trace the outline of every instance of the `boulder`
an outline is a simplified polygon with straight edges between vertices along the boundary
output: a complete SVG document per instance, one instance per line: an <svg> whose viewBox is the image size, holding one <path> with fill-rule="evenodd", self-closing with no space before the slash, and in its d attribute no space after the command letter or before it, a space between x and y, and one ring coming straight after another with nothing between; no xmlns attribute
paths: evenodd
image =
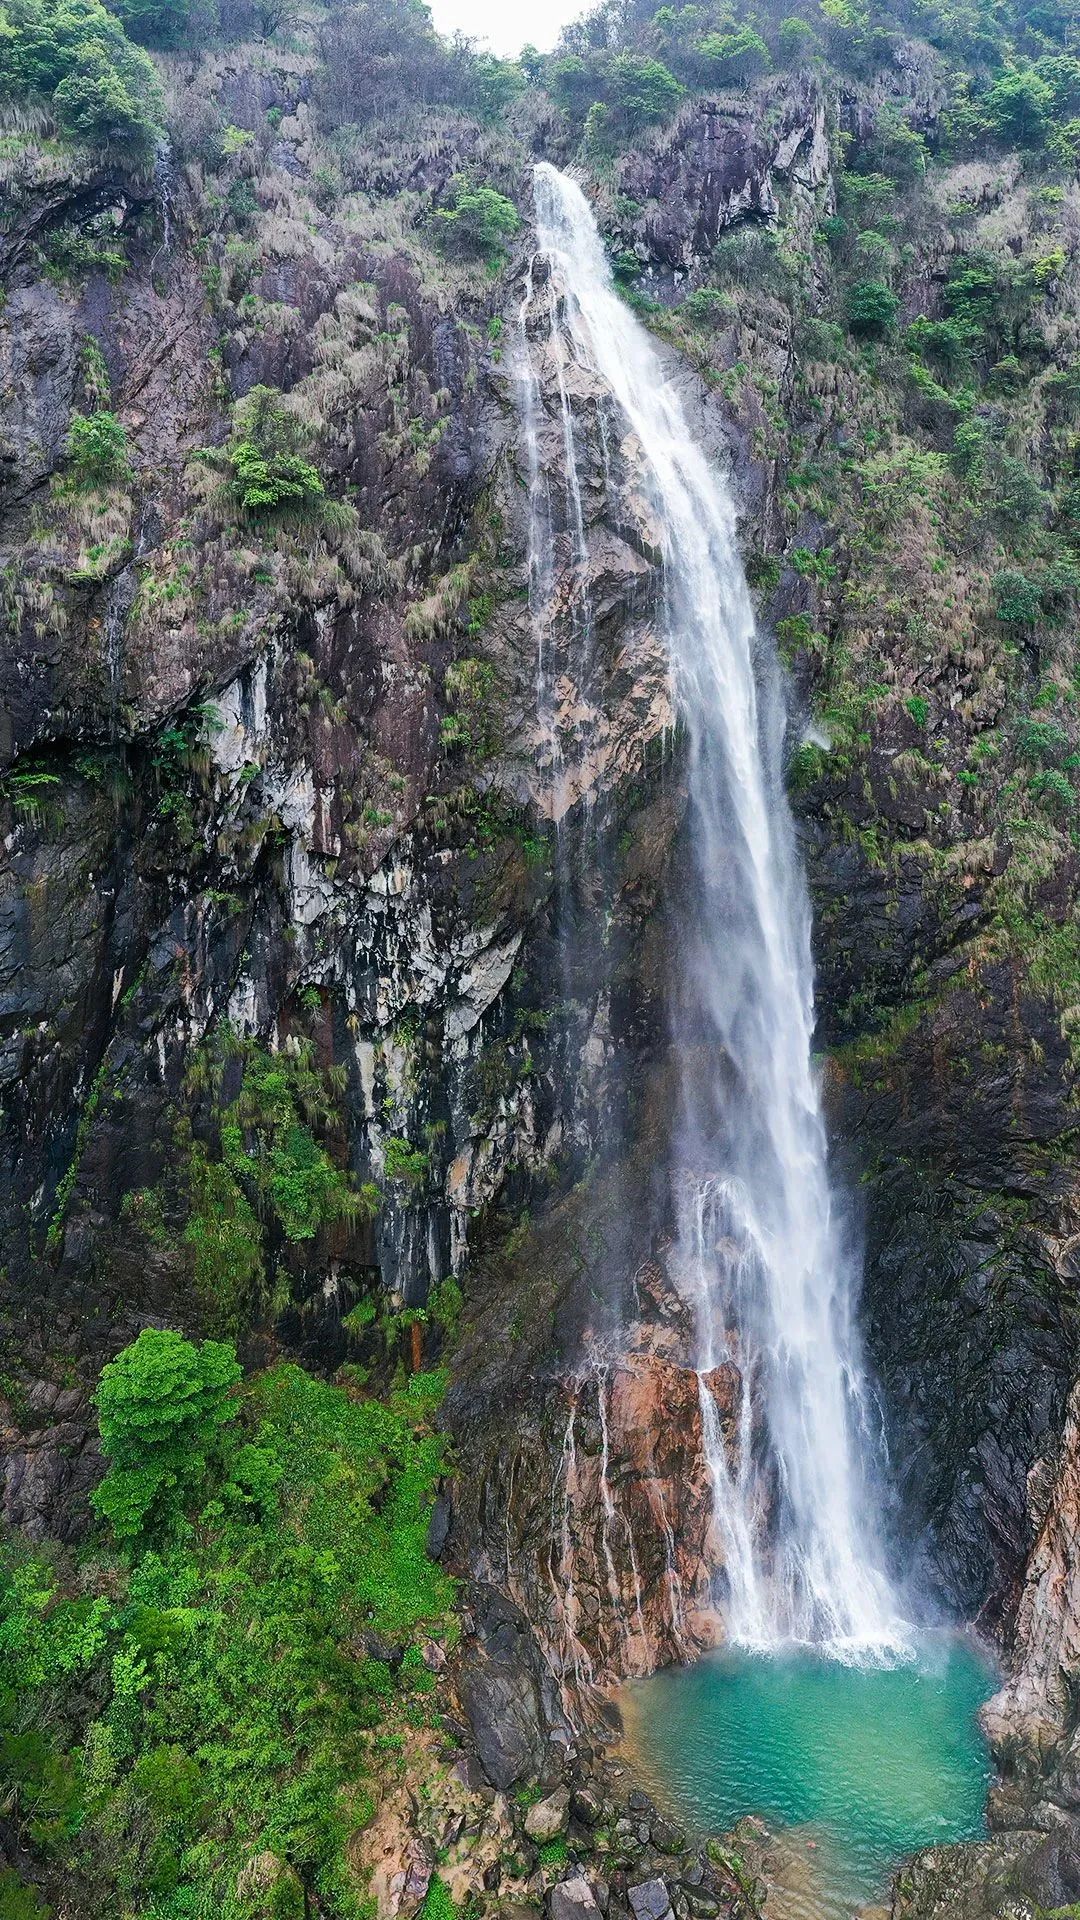
<svg viewBox="0 0 1080 1920"><path fill-rule="evenodd" d="M524 1824L526 1835L538 1845L547 1844L565 1832L568 1824L570 1804L569 1788L561 1787L548 1796L530 1807L525 1816Z"/></svg>
<svg viewBox="0 0 1080 1920"><path fill-rule="evenodd" d="M304 1889L295 1870L272 1851L264 1850L251 1858L238 1876L236 1887L236 1898L253 1920L284 1920L302 1920L305 1907Z"/></svg>
<svg viewBox="0 0 1080 1920"><path fill-rule="evenodd" d="M549 1895L549 1909L552 1920L592 1920L600 1915L600 1909L589 1884L581 1875L555 1884Z"/></svg>
<svg viewBox="0 0 1080 1920"><path fill-rule="evenodd" d="M580 1787L571 1794L570 1811L574 1819L585 1827L592 1828L601 1824L603 1813L602 1803L595 1791L588 1787Z"/></svg>
<svg viewBox="0 0 1080 1920"><path fill-rule="evenodd" d="M686 1844L686 1833L672 1823L662 1819L653 1820L651 1828L651 1841L658 1851L664 1854L672 1855L682 1852Z"/></svg>
<svg viewBox="0 0 1080 1920"><path fill-rule="evenodd" d="M628 1898L635 1920L666 1920L670 1910L670 1900L667 1887L663 1879L656 1878L628 1887Z"/></svg>

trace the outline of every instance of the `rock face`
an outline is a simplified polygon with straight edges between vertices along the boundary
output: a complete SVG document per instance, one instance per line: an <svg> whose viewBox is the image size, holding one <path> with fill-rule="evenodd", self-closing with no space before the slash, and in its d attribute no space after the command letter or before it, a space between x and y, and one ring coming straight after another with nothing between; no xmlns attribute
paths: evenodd
<svg viewBox="0 0 1080 1920"><path fill-rule="evenodd" d="M807 76L780 88L774 101L739 107L708 100L693 103L652 151L629 155L620 168L620 187L642 207L634 232L645 262L686 273L705 258L722 233L740 222L769 222L779 211L777 188L781 184L803 194L812 217L816 192L830 185L831 167L824 99Z"/></svg>
<svg viewBox="0 0 1080 1920"><path fill-rule="evenodd" d="M991 1800L995 1823L1011 1828L1026 1820L1036 1827L1055 1827L1067 1815L1080 1815L1080 1752L1077 1748L1074 1703L1080 1667L1080 1590L1077 1567L1080 1544L1080 1389L1073 1389L1058 1458L1038 1462L1029 1476L1029 1502L1035 1539L1016 1616L1009 1679L983 1710L982 1721L1008 1780Z"/></svg>
<svg viewBox="0 0 1080 1920"><path fill-rule="evenodd" d="M483 1572L508 1587L537 1629L574 1712L574 1694L717 1645L723 1636L721 1612L713 1583L723 1560L704 1455L698 1378L687 1358L675 1361L655 1352L664 1335L657 1323L641 1321L635 1330L639 1344L569 1381L549 1381L513 1416L506 1450L492 1466L479 1508L463 1490L457 1525L479 1542ZM722 1427L730 1433L736 1403L731 1379L712 1376L705 1385L716 1401Z"/></svg>

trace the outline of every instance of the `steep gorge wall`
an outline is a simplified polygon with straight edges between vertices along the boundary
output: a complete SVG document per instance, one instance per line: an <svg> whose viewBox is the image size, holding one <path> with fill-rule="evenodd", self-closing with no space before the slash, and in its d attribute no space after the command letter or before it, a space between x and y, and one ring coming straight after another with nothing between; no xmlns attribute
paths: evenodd
<svg viewBox="0 0 1080 1920"><path fill-rule="evenodd" d="M317 202L311 71L299 58L234 55L185 78L254 142L220 161L215 193L253 204L241 259L218 234L209 291L197 251L205 185L179 160L165 245L160 184L81 174L21 181L18 218L4 236L5 513L2 538L14 642L5 659L4 1128L5 1517L36 1532L77 1529L94 1469L87 1398L101 1360L149 1318L241 1327L254 1355L283 1341L329 1364L368 1353L341 1316L381 1286L397 1308L419 1306L449 1271L466 1275L466 1309L447 1415L460 1450L451 1543L459 1564L521 1604L562 1671L609 1678L710 1643L718 1628L701 1560L716 1561L680 1308L663 1269L668 1202L655 1177L667 1099L664 901L686 873L679 766L648 616L658 577L646 534L613 514L595 475L587 505L599 642L590 686L565 671L557 695L571 749L555 770L537 737L535 640L526 605L524 502L512 349L525 247L500 285L438 260L414 222L490 136L456 123L366 159L334 213ZM885 405L864 367L827 360L791 300L754 283L703 337L679 317L717 239L773 226L807 261L809 315L827 299L815 235L837 196L834 101L798 77L749 102L698 102L622 164L602 203L614 247L634 254L703 443L733 467L766 620L787 625L797 711L820 705L823 650L849 652L845 697L885 684L798 793L817 912L821 1007L838 1162L863 1206L869 1335L900 1463L898 1531L919 1533L928 1583L1009 1640L1023 1572L1051 1475L1075 1363L1072 1047L1051 989L998 940L1009 836L994 834L995 787L946 796L908 698L922 700L955 762L1043 666L1004 658L973 614L981 557L949 558L949 613L923 501L864 500L867 525L892 520L874 548L854 537L852 496L825 502L804 475ZM199 1046L224 1024L267 1045L301 1041L345 1074L330 1147L383 1197L371 1221L297 1244L270 1233L252 1297L208 1299L192 1269L187 1134L213 1139ZM327 485L355 506L355 521L265 538L235 516L195 451L224 440L230 400L264 381L288 391L317 432ZM135 471L90 500L62 485L69 414L103 390L89 338L105 356L108 399L128 428ZM95 269L56 285L32 247L105 209L129 257L122 280ZM904 291L911 311L932 298L951 249L943 187ZM1021 1646L1035 1646L1031 1612L1069 1623L1068 1584L1056 1579L1021 1609ZM1065 854L1035 902L1058 925L1072 914L1074 874ZM1008 181L968 181L976 217L1016 222ZM1067 287L1047 325L1067 354L1076 305ZM525 152L496 155L527 204ZM552 403L544 459L558 467Z"/></svg>

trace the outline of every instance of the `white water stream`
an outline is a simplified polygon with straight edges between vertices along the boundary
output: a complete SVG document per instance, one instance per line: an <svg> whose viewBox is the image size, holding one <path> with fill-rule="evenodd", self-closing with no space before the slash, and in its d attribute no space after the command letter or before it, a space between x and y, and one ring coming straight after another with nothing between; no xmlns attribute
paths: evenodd
<svg viewBox="0 0 1080 1920"><path fill-rule="evenodd" d="M693 441L682 407L651 340L617 294L589 205L576 183L544 162L534 174L538 244L551 278L534 296L547 304L562 416L567 524L576 561L588 557L576 439L587 429L573 415L563 370L575 363L597 378L602 390L600 439L621 449L659 530L664 592L662 615L677 712L686 733L693 877L679 906L673 1039L683 1066L679 1110L671 1115L670 1161L677 1229L672 1268L696 1312L702 1424L726 1586L722 1604L731 1638L760 1647L798 1638L855 1658L902 1652L907 1634L882 1566L873 1494L879 1446L853 1318L859 1275L838 1227L827 1172L826 1140L811 1053L814 1019L809 907L781 779L784 715L775 659L757 631L737 545L735 509L727 486ZM532 521L530 576L538 632L545 633L552 500L537 460L538 383L525 355L521 385ZM739 1403L726 1440L708 1378L721 1365L738 1379ZM522 309L522 340L535 288L531 266Z"/></svg>

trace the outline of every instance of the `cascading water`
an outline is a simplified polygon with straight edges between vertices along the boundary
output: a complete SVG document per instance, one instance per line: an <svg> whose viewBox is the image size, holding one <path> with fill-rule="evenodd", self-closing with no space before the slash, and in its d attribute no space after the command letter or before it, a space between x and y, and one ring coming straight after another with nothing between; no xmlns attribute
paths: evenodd
<svg viewBox="0 0 1080 1920"><path fill-rule="evenodd" d="M572 561L584 575L587 556L574 426L563 367L575 362L600 384L604 469L609 441L619 448L657 525L663 578L662 619L676 709L686 736L694 883L677 907L679 962L672 1017L681 1073L680 1110L671 1117L671 1170L677 1230L670 1265L695 1312L702 1429L726 1580L725 1621L732 1639L766 1647L792 1638L823 1643L852 1658L900 1651L906 1634L881 1564L868 1469L877 1447L852 1313L857 1276L839 1230L829 1188L825 1135L812 1059L813 990L808 903L781 781L784 716L776 662L758 635L738 551L734 507L726 487L693 442L680 404L647 334L617 296L590 207L575 183L544 162L534 174L538 245L547 263L546 301L564 431L566 514ZM538 386L526 364L522 384L533 529L530 574L538 632L545 627L552 504L535 453ZM738 1416L726 1438L709 1383L719 1366L740 1379ZM522 308L522 347L535 280L531 266Z"/></svg>

